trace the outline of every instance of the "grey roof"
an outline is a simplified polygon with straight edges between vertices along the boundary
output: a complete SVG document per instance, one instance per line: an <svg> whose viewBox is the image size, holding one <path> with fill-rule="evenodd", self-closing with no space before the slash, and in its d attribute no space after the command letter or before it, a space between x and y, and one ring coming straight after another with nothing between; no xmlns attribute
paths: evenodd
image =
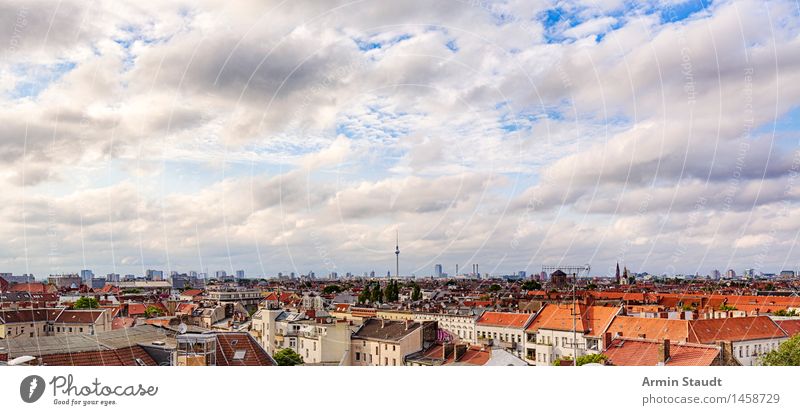
<svg viewBox="0 0 800 415"><path fill-rule="evenodd" d="M406 321L386 320L372 318L365 320L363 324L353 336L354 338L375 340L384 341L398 341L420 327L420 323L415 322L411 323L407 323Z"/></svg>
<svg viewBox="0 0 800 415"><path fill-rule="evenodd" d="M128 347L139 344L151 344L155 341L163 341L169 347L175 347L175 333L150 325L142 325L131 328L114 330L91 335L87 334L78 334L13 338L0 340L0 347L4 347L7 351L10 359L25 355L38 356L60 353L105 350L111 350Z"/></svg>

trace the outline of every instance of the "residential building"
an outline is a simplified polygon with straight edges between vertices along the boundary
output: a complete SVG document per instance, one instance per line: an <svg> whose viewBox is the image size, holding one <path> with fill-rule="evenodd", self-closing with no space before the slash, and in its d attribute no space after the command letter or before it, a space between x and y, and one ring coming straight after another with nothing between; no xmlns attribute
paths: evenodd
<svg viewBox="0 0 800 415"><path fill-rule="evenodd" d="M477 339L475 334L477 317L471 314L467 315L448 313L438 313L414 312L412 318L416 321L420 322L433 321L437 321L439 330L443 330L448 333L454 342L461 341L469 343L477 343Z"/></svg>
<svg viewBox="0 0 800 415"><path fill-rule="evenodd" d="M537 365L550 365L566 357L570 359L588 354L600 353L604 349L603 334L615 316L621 312L621 307L594 306L576 302L567 304L546 304L535 316L525 330L525 359L530 363Z"/></svg>
<svg viewBox="0 0 800 415"><path fill-rule="evenodd" d="M475 323L475 337L479 343L497 346L507 350L518 357L523 357L525 329L529 324L534 315L530 313L521 313L491 312L487 311L482 313Z"/></svg>
<svg viewBox="0 0 800 415"><path fill-rule="evenodd" d="M436 322L419 323L407 320L399 321L370 318L365 320L356 332L351 336L350 359L350 364L354 366L400 366L405 365L405 358L424 349L426 340L432 345L436 339Z"/></svg>

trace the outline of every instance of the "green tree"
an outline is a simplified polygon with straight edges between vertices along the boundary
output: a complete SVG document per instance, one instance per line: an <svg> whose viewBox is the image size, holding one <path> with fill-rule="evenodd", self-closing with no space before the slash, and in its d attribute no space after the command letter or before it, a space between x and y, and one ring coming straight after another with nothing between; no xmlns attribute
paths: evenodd
<svg viewBox="0 0 800 415"><path fill-rule="evenodd" d="M90 297L81 297L74 303L73 308L76 309L95 309L99 308L99 303L97 299Z"/></svg>
<svg viewBox="0 0 800 415"><path fill-rule="evenodd" d="M399 288L397 280L391 280L387 285L384 291L384 297L387 302L393 302L399 300Z"/></svg>
<svg viewBox="0 0 800 415"><path fill-rule="evenodd" d="M152 305L149 305L145 310L145 315L148 317L152 317L159 316L163 314L163 310L159 308Z"/></svg>
<svg viewBox="0 0 800 415"><path fill-rule="evenodd" d="M577 366L580 366L591 363L603 363L607 360L607 356L600 354L591 354L587 355L581 356L577 358Z"/></svg>
<svg viewBox="0 0 800 415"><path fill-rule="evenodd" d="M536 281L532 280L527 280L529 281L525 281L522 285L522 289L528 291L538 290L541 289L541 284Z"/></svg>
<svg viewBox="0 0 800 415"><path fill-rule="evenodd" d="M359 303L365 304L370 301L371 295L370 286L366 285L363 289L359 295L358 300Z"/></svg>
<svg viewBox="0 0 800 415"><path fill-rule="evenodd" d="M286 348L278 351L274 354L274 358L279 366L294 366L303 364L303 358L297 353L291 349Z"/></svg>
<svg viewBox="0 0 800 415"><path fill-rule="evenodd" d="M764 366L800 366L800 334L798 334L781 344L778 348L771 351L762 357L761 362Z"/></svg>
<svg viewBox="0 0 800 415"><path fill-rule="evenodd" d="M489 292L497 292L501 290L501 289L500 285L496 284L492 284L488 289Z"/></svg>
<svg viewBox="0 0 800 415"><path fill-rule="evenodd" d="M798 315L797 311L796 310L792 310L790 311L786 309L781 309L774 313L775 316L789 317L793 317Z"/></svg>
<svg viewBox="0 0 800 415"><path fill-rule="evenodd" d="M420 286L415 283L412 290L412 295L411 297L412 301L417 301L421 300L422 296Z"/></svg>
<svg viewBox="0 0 800 415"><path fill-rule="evenodd" d="M371 302L376 303L383 303L383 291L382 291L379 283L376 283L376 284L373 289L372 289L370 298Z"/></svg>
<svg viewBox="0 0 800 415"><path fill-rule="evenodd" d="M322 290L323 294L329 294L338 293L342 291L341 287L337 285L328 285Z"/></svg>

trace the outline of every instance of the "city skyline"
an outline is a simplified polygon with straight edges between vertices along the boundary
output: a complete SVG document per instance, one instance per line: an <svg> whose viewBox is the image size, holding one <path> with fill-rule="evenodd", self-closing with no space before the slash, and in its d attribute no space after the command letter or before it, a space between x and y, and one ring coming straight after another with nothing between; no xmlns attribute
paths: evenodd
<svg viewBox="0 0 800 415"><path fill-rule="evenodd" d="M147 270L246 270L250 276L314 270L319 276L356 270L397 273L393 250L398 230L402 234L399 275L429 274L436 263L451 273L456 264L480 263L482 272L536 272L542 264L589 263L598 275L613 275L614 263L649 272L690 274L750 268L774 273L798 267L800 138L800 22L796 4L790 1L594 3L460 2L407 1L394 4L331 2L228 2L210 1L142 5L124 2L4 2L0 7L3 59L0 63L0 161L0 189L7 200L0 209L0 271L41 276L90 268L123 275Z"/></svg>

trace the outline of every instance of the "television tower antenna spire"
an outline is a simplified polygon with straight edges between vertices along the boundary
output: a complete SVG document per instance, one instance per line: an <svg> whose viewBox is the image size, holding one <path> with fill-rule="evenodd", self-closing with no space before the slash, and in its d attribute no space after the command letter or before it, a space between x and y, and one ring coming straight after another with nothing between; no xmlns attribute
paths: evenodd
<svg viewBox="0 0 800 415"><path fill-rule="evenodd" d="M395 277L399 279L399 256L400 252L399 247L399 230L396 230L396 248L395 252L396 258L396 272Z"/></svg>

